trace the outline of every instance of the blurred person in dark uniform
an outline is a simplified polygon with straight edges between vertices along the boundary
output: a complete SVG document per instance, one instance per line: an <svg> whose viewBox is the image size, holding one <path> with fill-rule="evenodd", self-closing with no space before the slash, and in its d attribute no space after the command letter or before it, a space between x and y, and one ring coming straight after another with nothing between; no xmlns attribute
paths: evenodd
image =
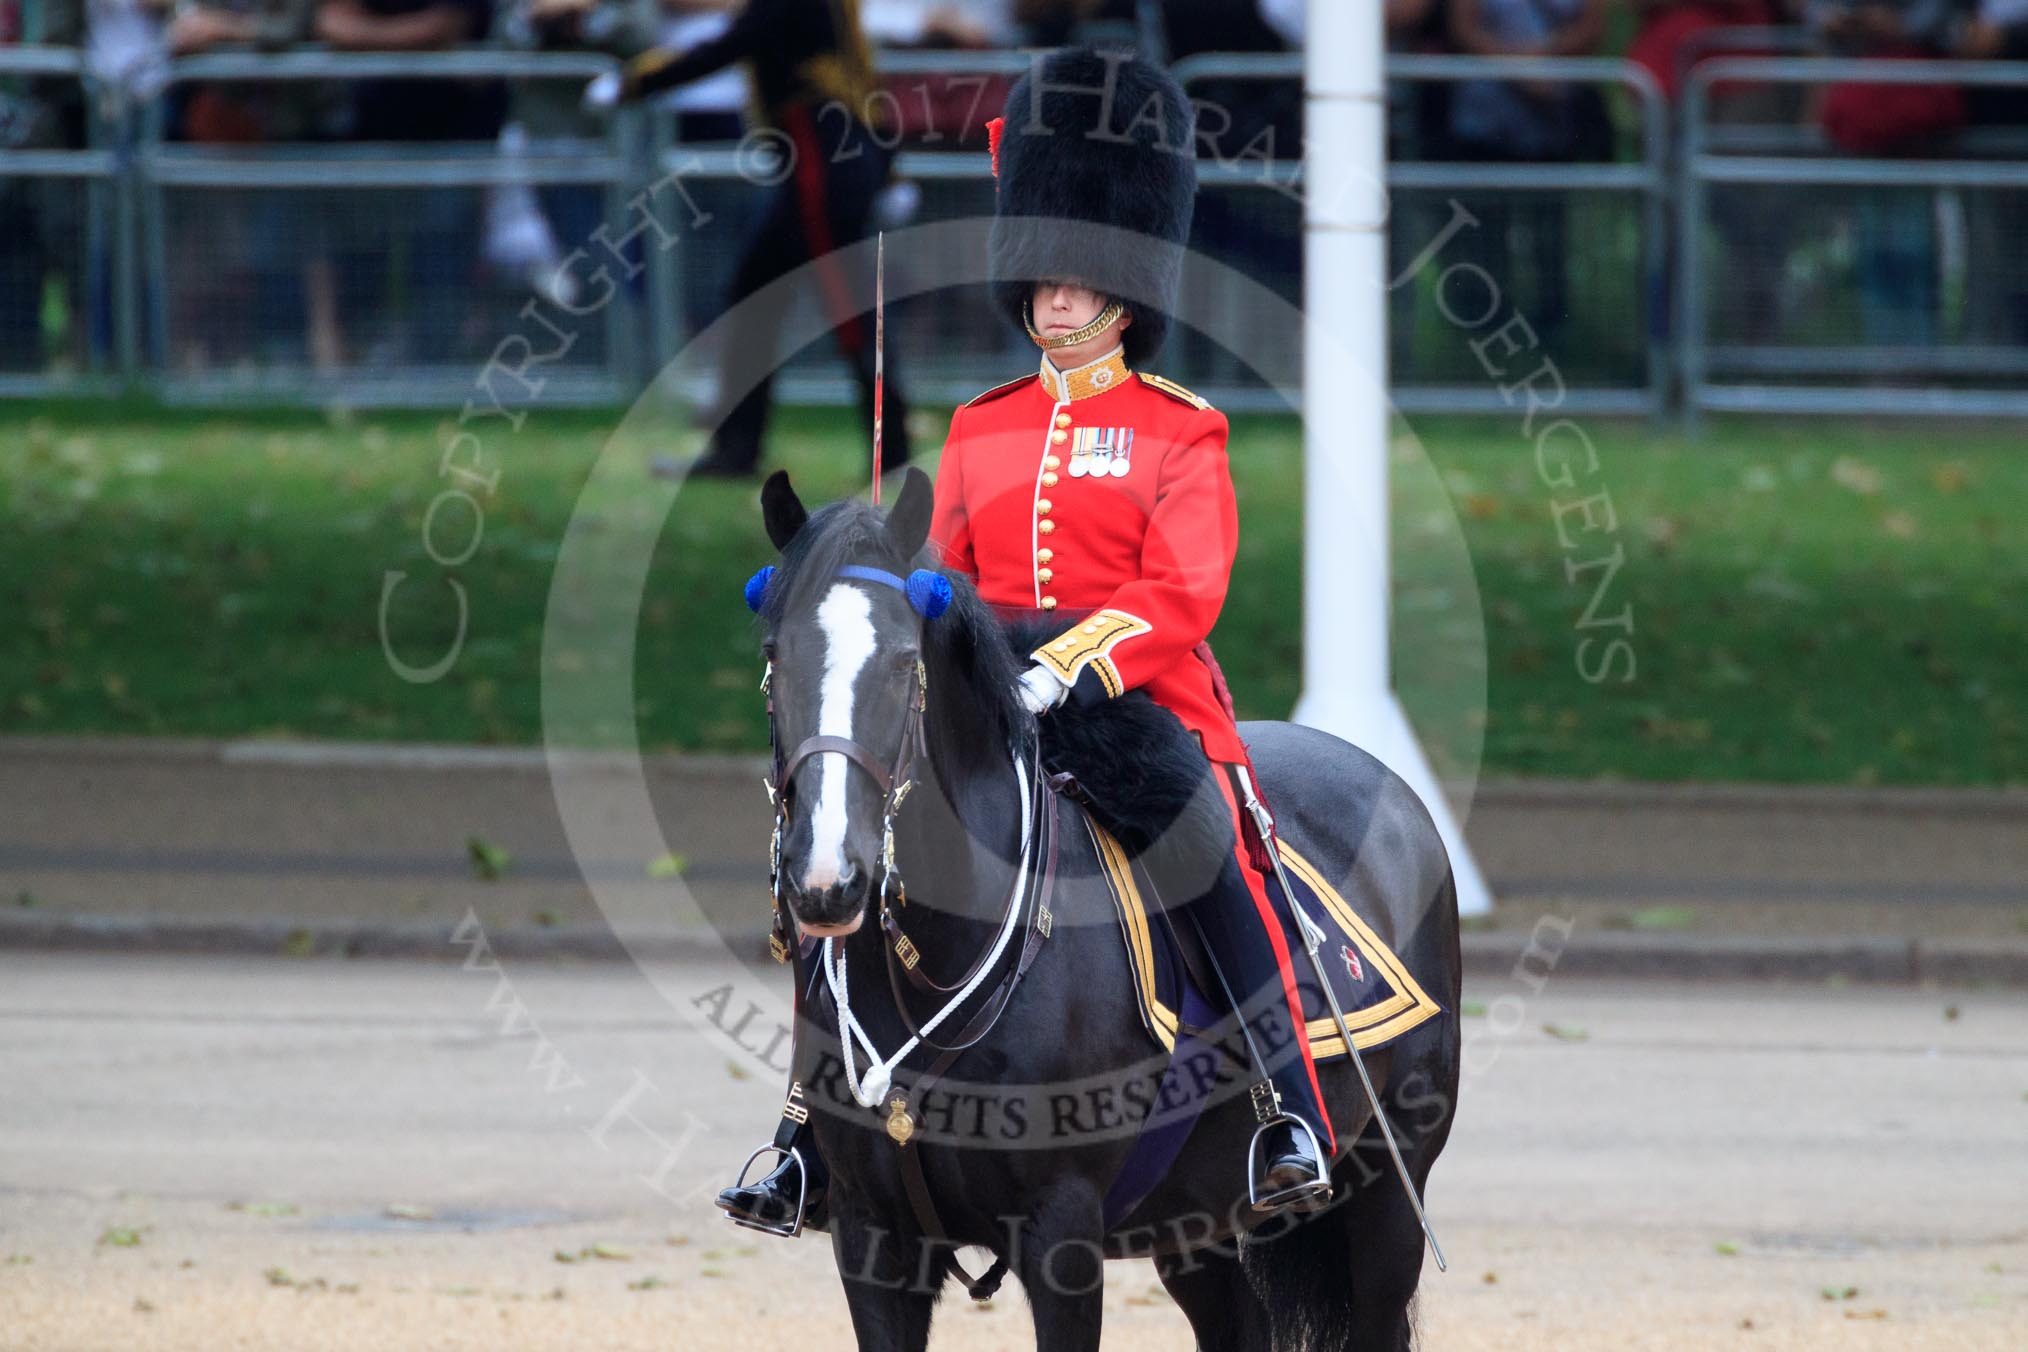
<svg viewBox="0 0 2028 1352"><path fill-rule="evenodd" d="M836 251L867 238L876 199L890 180L891 156L872 126L874 75L855 0L750 0L721 35L682 52L657 47L637 57L616 77L602 77L586 90L586 102L595 107L636 100L744 61L753 85L757 116L782 135L788 158L737 270L731 300L731 321L721 359L718 415L711 449L690 465L689 473L723 477L753 476L761 458L788 292L765 289L804 264L813 264L818 289L836 340L859 385L864 426L872 425L874 354L870 267L849 276ZM891 354L886 371L882 470L892 470L909 460L906 403Z"/></svg>

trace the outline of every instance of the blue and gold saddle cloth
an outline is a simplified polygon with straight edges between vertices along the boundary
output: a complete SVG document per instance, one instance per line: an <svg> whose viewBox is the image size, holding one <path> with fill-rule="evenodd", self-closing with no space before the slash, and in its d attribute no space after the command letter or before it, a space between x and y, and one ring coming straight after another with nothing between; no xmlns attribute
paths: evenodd
<svg viewBox="0 0 2028 1352"><path fill-rule="evenodd" d="M1320 956L1360 1051L1381 1047L1418 1026L1441 1011L1408 970L1315 866L1284 840L1280 851L1301 905L1327 936ZM1118 912L1144 1027L1164 1050L1174 1053L1187 998L1209 993L1188 991L1189 973L1170 927L1151 911L1140 874L1116 840L1086 819ZM1312 1058L1320 1063L1346 1055L1342 1039L1310 964L1300 951L1304 943L1293 920L1278 908L1304 1009ZM1270 896L1280 893L1270 877Z"/></svg>
<svg viewBox="0 0 2028 1352"><path fill-rule="evenodd" d="M1148 1114L1103 1201L1107 1232L1116 1232L1174 1165L1208 1098L1209 1086L1202 1075L1185 1072L1185 1063L1211 1056L1201 1031L1225 1016L1192 979L1172 927L1153 911L1141 872L1114 838L1086 816L1100 865L1114 898L1144 1027L1170 1059L1153 1099L1162 1109ZM1441 1011L1404 965L1311 862L1284 841L1280 851L1301 905L1328 937L1321 956L1356 1046L1363 1052L1394 1041ZM1294 920L1276 907L1291 954L1311 1051L1318 1063L1346 1057L1345 1045L1308 960L1297 952L1303 944ZM1270 879L1270 896L1280 894Z"/></svg>

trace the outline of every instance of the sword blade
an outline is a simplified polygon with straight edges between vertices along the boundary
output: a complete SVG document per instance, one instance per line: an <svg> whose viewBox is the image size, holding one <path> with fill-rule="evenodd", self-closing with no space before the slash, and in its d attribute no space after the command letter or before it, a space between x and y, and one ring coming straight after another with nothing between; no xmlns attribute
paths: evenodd
<svg viewBox="0 0 2028 1352"><path fill-rule="evenodd" d="M876 246L876 276L873 405L871 502L876 506L880 504L883 451L884 339L884 232L878 232Z"/></svg>

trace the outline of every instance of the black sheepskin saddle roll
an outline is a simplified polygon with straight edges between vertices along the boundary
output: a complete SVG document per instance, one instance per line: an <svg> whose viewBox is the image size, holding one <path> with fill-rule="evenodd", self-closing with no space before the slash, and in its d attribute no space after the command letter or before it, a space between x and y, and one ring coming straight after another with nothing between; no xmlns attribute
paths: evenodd
<svg viewBox="0 0 2028 1352"><path fill-rule="evenodd" d="M1166 906L1185 905L1210 889L1235 847L1233 822L1208 759L1197 740L1174 714L1137 690L1093 706L1065 702L1039 720L1042 761L1048 774L1069 776L1076 788L1070 790L1094 821L1146 870ZM1002 622L1016 653L1029 653L1060 633L1076 616L1020 613Z"/></svg>

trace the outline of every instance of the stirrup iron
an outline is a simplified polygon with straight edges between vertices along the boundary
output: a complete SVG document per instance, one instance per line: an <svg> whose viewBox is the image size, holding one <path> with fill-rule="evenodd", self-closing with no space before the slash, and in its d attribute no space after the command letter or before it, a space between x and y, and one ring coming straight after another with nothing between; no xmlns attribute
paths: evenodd
<svg viewBox="0 0 2028 1352"><path fill-rule="evenodd" d="M1333 1186L1323 1149L1314 1129L1300 1117L1282 1111L1259 1123L1250 1141L1247 1153L1249 1202L1254 1212L1272 1212L1290 1208L1306 1211L1321 1209L1333 1196ZM1307 1144L1307 1153L1318 1174L1314 1180L1265 1194L1259 1191L1267 1162L1263 1153L1264 1141L1271 1129L1287 1123L1295 1128L1298 1140Z"/></svg>
<svg viewBox="0 0 2028 1352"><path fill-rule="evenodd" d="M768 1222L727 1209L727 1220L738 1226L785 1238L795 1238L800 1235L805 1221L809 1191L809 1172L799 1149L792 1147L786 1149L770 1143L754 1151L743 1164L733 1188L742 1189L749 1186L747 1176L753 1163L764 1155L772 1155L784 1162L793 1161L797 1167L798 1187L793 1220L786 1222Z"/></svg>

